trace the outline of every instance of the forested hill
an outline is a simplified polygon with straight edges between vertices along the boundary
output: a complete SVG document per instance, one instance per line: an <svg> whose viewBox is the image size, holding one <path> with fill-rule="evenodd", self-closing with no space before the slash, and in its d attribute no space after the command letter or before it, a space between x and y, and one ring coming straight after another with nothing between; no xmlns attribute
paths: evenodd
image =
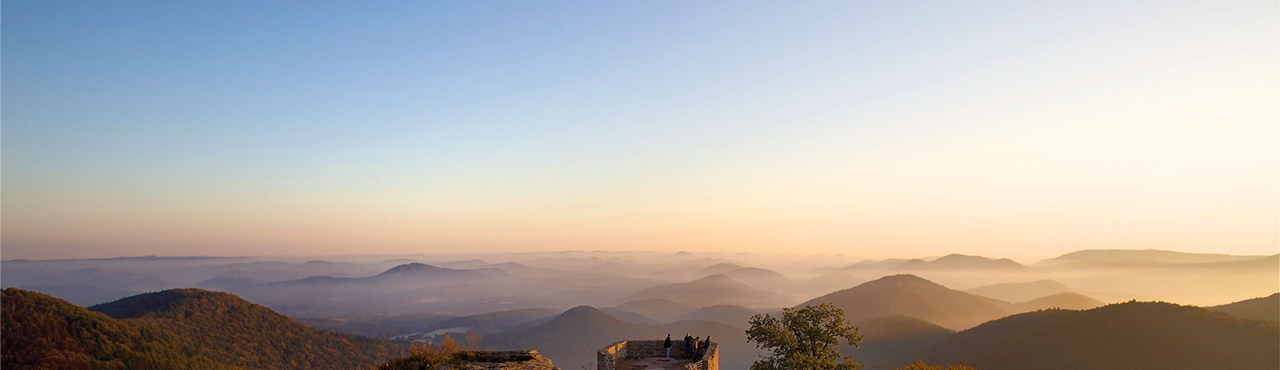
<svg viewBox="0 0 1280 370"><path fill-rule="evenodd" d="M0 367L7 370L42 369L121 369L149 370L155 369L235 369L199 354L193 347L182 345L166 335L134 326L45 294L13 288L4 289L0 302L4 306L0 311L0 343Z"/></svg>
<svg viewBox="0 0 1280 370"><path fill-rule="evenodd" d="M372 367L405 352L403 347L392 343L365 337L332 333L308 328L264 307L250 303L233 295L193 289L172 290L140 295L93 307L96 312L44 294L9 287L3 294L3 369L12 369L351 369Z"/></svg>
<svg viewBox="0 0 1280 370"><path fill-rule="evenodd" d="M1047 310L1015 315L989 322L951 336L921 351L869 367L869 369L890 369L918 360L934 363L966 364L982 370L1052 369L1135 370L1207 369L1280 369L1280 329L1275 322L1240 318L1196 307L1150 302L1128 302L1083 311L1065 310Z"/></svg>
<svg viewBox="0 0 1280 370"><path fill-rule="evenodd" d="M232 294L193 289L175 289L125 298L117 301L89 307L94 311L102 312L134 326L168 334L180 344L198 348L203 355L233 365L264 369L348 369L365 367L379 363L404 352L404 348L389 342L366 337L334 333L309 328L267 308L244 300Z"/></svg>
<svg viewBox="0 0 1280 370"><path fill-rule="evenodd" d="M1251 299L1224 305L1210 307L1206 307L1211 310L1227 313L1238 317L1274 321L1280 321L1280 292L1269 296Z"/></svg>

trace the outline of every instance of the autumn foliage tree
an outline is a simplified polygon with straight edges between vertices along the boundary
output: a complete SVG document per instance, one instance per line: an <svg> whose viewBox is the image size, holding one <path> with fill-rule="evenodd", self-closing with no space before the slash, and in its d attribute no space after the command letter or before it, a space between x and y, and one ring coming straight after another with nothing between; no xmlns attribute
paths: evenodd
<svg viewBox="0 0 1280 370"><path fill-rule="evenodd" d="M817 306L807 306L797 309L785 309L781 319L770 315L755 315L750 320L751 328L746 331L749 342L754 342L758 348L769 350L770 355L754 362L751 366L751 370L854 370L862 368L863 364L853 362L852 357L841 354L836 347L844 340L856 348L862 339L857 328L852 326L845 320L843 311L830 304L823 303Z"/></svg>

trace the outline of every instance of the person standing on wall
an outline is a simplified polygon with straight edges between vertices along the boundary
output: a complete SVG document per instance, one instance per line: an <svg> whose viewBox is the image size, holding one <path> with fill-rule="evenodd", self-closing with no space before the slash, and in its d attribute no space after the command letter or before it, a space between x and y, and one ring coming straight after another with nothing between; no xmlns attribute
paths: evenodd
<svg viewBox="0 0 1280 370"><path fill-rule="evenodd" d="M706 355L706 354L709 349L711 342L711 337L709 334L708 336L705 340L705 341L701 346L701 351L699 354L699 358L700 358Z"/></svg>
<svg viewBox="0 0 1280 370"><path fill-rule="evenodd" d="M699 351L699 347L700 337L694 337L692 344L692 350L690 353L690 357L695 360L697 359L697 355Z"/></svg>
<svg viewBox="0 0 1280 370"><path fill-rule="evenodd" d="M670 334L667 334L667 336L664 342L665 356L665 358L670 358L670 354L672 345L672 342Z"/></svg>

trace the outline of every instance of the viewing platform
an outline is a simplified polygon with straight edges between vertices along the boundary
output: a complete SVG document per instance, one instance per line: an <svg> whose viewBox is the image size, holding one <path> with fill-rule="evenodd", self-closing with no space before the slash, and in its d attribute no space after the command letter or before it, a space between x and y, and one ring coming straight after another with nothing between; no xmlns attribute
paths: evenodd
<svg viewBox="0 0 1280 370"><path fill-rule="evenodd" d="M673 339L670 358L665 358L664 340L626 340L614 343L597 351L597 370L718 370L718 343L711 342L704 355L698 358L693 358L692 354L686 353L683 340Z"/></svg>

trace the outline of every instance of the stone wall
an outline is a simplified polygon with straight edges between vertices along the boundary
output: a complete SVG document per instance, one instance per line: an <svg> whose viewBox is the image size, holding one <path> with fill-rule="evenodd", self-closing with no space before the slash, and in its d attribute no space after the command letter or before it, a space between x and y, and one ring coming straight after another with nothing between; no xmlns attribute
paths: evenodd
<svg viewBox="0 0 1280 370"><path fill-rule="evenodd" d="M463 361L461 365L452 368L463 368L477 370L497 369L508 370L561 370L554 366L550 360L541 356L536 350L516 350L512 351L464 351L458 355Z"/></svg>
<svg viewBox="0 0 1280 370"><path fill-rule="evenodd" d="M719 357L718 352L718 343L714 342L711 342L710 346L700 360L692 364L684 366L686 370L718 370Z"/></svg>
<svg viewBox="0 0 1280 370"><path fill-rule="evenodd" d="M597 351L597 370L615 370L619 362L628 358L665 357L664 340L633 340L616 342ZM685 365L684 370L718 370L718 364L719 360L717 343L712 342L706 354L696 361ZM672 339L671 357L690 359L690 355L685 351L682 339Z"/></svg>
<svg viewBox="0 0 1280 370"><path fill-rule="evenodd" d="M619 360L626 358L627 354L627 350L626 346L629 341L620 341L603 348L597 351L597 370L614 370Z"/></svg>

